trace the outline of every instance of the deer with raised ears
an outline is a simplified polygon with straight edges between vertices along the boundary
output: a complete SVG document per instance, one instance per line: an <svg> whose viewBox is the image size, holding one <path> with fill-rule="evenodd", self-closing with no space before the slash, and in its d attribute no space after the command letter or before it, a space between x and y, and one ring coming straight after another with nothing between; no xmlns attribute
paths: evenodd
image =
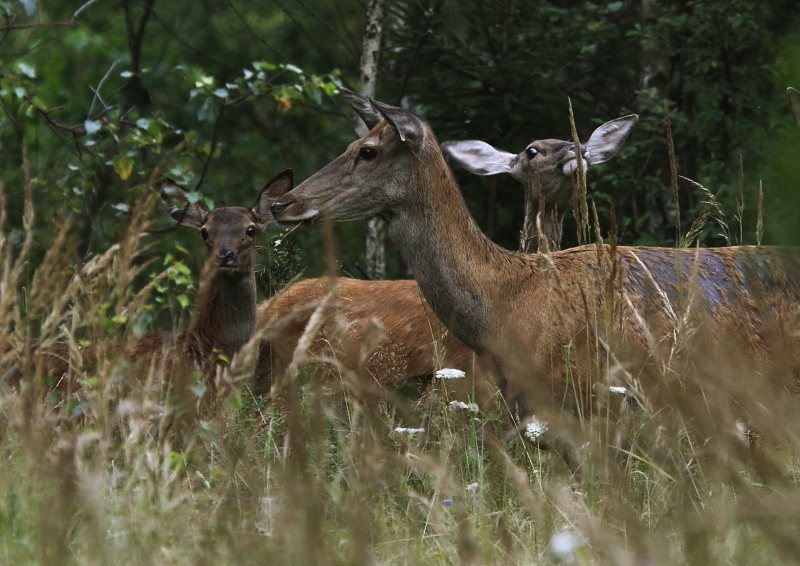
<svg viewBox="0 0 800 566"><path fill-rule="evenodd" d="M240 207L221 207L210 211L201 201L175 203L171 197L185 192L170 182L162 183L160 190L170 215L178 224L198 229L212 266L210 279L201 292L199 309L191 328L177 336L196 367L200 367L212 357L212 352L221 354L229 359L248 341L256 325L256 301L255 268L258 254L255 245L256 238L273 219L270 208L275 199L293 187L293 172L286 169L269 182L261 191L252 209Z"/></svg>
<svg viewBox="0 0 800 566"><path fill-rule="evenodd" d="M527 428L534 414L556 424L547 432L546 444L560 451L573 471L581 467L580 430L572 415L587 416L596 411L598 391L614 375L632 381L628 385L660 397L667 390L699 388L703 395L730 395L727 384L716 389L685 376L678 379L667 371L690 334L692 347L706 347L710 353L696 363L703 363L722 350L726 356L711 370L720 373L727 363L769 359L770 355L794 353L795 310L800 300L800 253L796 250L743 247L712 249L628 248L597 244L546 255L513 253L498 247L482 234L469 213L430 127L406 110L379 103L342 89L342 95L371 129L365 137L350 144L346 151L272 205L273 216L283 229L325 218L335 221L358 220L377 214L387 217L389 233L415 277L423 296L446 327L479 355L496 378L511 413Z"/></svg>
<svg viewBox="0 0 800 566"><path fill-rule="evenodd" d="M129 362L131 383L153 379L158 383L180 381L199 369L208 380L212 369L232 358L249 339L257 323L255 269L257 260L256 239L273 219L270 208L275 199L292 188L292 170L285 170L263 187L252 209L240 207L221 207L210 211L202 202L185 199L187 191L172 181L164 181L158 186L169 215L180 225L187 226L198 231L203 240L208 258L198 295L199 307L188 330L179 333L152 332L139 336L129 336L115 344L112 349ZM74 382L75 370L70 368L69 346L63 342L51 342L35 353L33 361L41 365L44 372L57 378L55 389L72 392L78 386ZM93 370L98 364L96 349L90 346L81 350L79 364Z"/></svg>
<svg viewBox="0 0 800 566"><path fill-rule="evenodd" d="M518 250L525 253L535 253L539 248L536 218L540 213L542 232L547 239L548 249L552 251L560 249L564 216L570 205L577 182L575 174L579 168L573 142L550 139L532 141L520 154L513 154L497 149L485 142L474 140L444 142L440 145L444 154L473 174L482 175L509 174L523 186L525 195L525 217ZM603 124L596 129L585 144L579 144L584 168L610 160L623 145L630 131L639 119L635 114L618 118Z"/></svg>

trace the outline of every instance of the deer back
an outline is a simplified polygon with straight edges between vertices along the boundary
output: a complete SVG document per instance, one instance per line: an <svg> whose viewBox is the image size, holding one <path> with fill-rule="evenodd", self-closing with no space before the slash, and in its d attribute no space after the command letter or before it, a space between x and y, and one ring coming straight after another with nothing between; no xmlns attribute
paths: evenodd
<svg viewBox="0 0 800 566"><path fill-rule="evenodd" d="M311 346L305 357L315 363L322 374L352 372L387 389L393 389L413 379L428 378L443 367L461 369L468 377L482 373L474 370L476 362L474 354L469 348L447 331L421 296L414 280L368 281L339 278L328 313L311 341ZM262 344L254 389L257 395L267 396L274 382L289 366L310 318L331 290L330 279L307 279L293 284L258 308L259 327L271 328L270 337ZM457 397L466 397L469 392L465 385Z"/></svg>

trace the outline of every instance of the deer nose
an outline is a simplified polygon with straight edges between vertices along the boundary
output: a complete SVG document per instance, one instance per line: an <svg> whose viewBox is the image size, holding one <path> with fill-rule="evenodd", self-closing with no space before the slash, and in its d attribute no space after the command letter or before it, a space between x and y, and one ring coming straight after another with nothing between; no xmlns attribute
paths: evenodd
<svg viewBox="0 0 800 566"><path fill-rule="evenodd" d="M223 267L237 262L237 256L235 252L231 250L221 250L217 256L220 267L221 265Z"/></svg>
<svg viewBox="0 0 800 566"><path fill-rule="evenodd" d="M275 202L271 205L270 209L274 217L276 217L288 207L290 203L286 203L278 201L280 202Z"/></svg>

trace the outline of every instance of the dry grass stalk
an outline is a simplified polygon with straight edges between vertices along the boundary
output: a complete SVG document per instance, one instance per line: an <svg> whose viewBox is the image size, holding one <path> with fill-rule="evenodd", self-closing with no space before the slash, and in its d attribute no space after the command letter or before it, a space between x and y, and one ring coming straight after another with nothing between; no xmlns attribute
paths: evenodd
<svg viewBox="0 0 800 566"><path fill-rule="evenodd" d="M675 220L676 234L679 236L681 232L680 209L680 205L677 180L678 178L675 160L675 153L670 120L666 100L663 104L663 110L665 130L665 137L667 141L668 153L668 158L670 169L670 186L674 201L675 207Z"/></svg>

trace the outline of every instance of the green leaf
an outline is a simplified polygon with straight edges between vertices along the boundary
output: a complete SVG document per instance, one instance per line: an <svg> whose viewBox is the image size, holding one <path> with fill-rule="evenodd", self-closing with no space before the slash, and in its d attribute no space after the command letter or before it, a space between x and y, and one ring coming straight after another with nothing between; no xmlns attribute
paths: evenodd
<svg viewBox="0 0 800 566"><path fill-rule="evenodd" d="M88 407L88 403L81 401L79 402L73 399L69 399L67 402L67 410L69 418L75 418L83 414L85 408Z"/></svg>
<svg viewBox="0 0 800 566"><path fill-rule="evenodd" d="M35 78L36 74L35 70L33 66L27 63L22 62L18 62L17 67L20 72L30 78Z"/></svg>
<svg viewBox="0 0 800 566"><path fill-rule="evenodd" d="M114 169L123 181L128 179L132 171L133 167L133 160L126 155L121 154L116 157L113 161L113 165Z"/></svg>
<svg viewBox="0 0 800 566"><path fill-rule="evenodd" d="M61 400L62 394L62 393L58 391L51 391L46 395L45 399L45 403L56 403Z"/></svg>
<svg viewBox="0 0 800 566"><path fill-rule="evenodd" d="M101 129L102 125L100 122L89 120L84 121L84 126L88 135L92 135Z"/></svg>

